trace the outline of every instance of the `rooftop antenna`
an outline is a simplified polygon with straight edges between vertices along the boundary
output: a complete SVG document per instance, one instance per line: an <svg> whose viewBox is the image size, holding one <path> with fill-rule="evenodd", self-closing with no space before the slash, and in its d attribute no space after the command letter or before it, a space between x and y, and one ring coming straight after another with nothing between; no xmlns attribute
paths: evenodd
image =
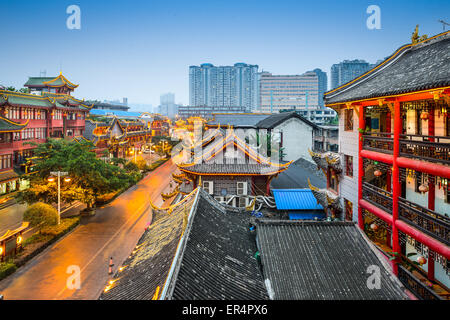
<svg viewBox="0 0 450 320"><path fill-rule="evenodd" d="M442 20L438 20L439 23L442 23L443 27L443 31L445 31L445 26L450 26L450 24Z"/></svg>

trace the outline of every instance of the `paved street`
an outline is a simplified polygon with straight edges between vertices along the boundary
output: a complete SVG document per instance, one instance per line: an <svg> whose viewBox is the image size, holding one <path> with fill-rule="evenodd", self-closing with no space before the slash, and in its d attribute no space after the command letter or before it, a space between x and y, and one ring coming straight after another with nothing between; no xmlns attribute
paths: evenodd
<svg viewBox="0 0 450 320"><path fill-rule="evenodd" d="M110 204L97 210L96 216L83 218L79 227L18 270L15 274L0 282L0 293L4 295L4 299L96 299L104 288L109 278L108 271L109 257L114 257L114 271L123 262L135 246L151 218L150 199L157 205L162 205L161 191L166 190L171 178L171 174L176 168L172 161L168 161L137 184L118 197ZM78 290L66 288L66 282L70 275L66 273L67 268L72 265L79 266L81 273L81 288Z"/></svg>

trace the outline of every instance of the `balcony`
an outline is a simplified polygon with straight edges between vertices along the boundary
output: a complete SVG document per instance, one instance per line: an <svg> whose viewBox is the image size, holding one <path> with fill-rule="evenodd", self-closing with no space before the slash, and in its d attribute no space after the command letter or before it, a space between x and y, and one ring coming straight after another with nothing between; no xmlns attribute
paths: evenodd
<svg viewBox="0 0 450 320"><path fill-rule="evenodd" d="M399 140L400 148L399 152L401 157L414 158L420 160L425 160L430 162L441 163L450 165L450 137L442 136L430 136L422 135L402 134ZM393 133L368 133L363 135L363 149L373 151L391 154L393 153Z"/></svg>
<svg viewBox="0 0 450 320"><path fill-rule="evenodd" d="M393 133L368 133L363 135L363 149L373 151L386 153L393 154Z"/></svg>
<svg viewBox="0 0 450 320"><path fill-rule="evenodd" d="M400 135L400 155L404 157L416 158L420 160L425 160L431 162L435 162L442 163L450 165L450 137L436 136L412 135Z"/></svg>
<svg viewBox="0 0 450 320"><path fill-rule="evenodd" d="M366 182L363 182L362 195L363 199L388 213L392 214L392 193L372 185Z"/></svg>
<svg viewBox="0 0 450 320"><path fill-rule="evenodd" d="M66 120L66 127L84 127L85 125L85 120L83 119L77 119L75 120Z"/></svg>
<svg viewBox="0 0 450 320"><path fill-rule="evenodd" d="M409 290L418 298L422 300L442 300L442 298L437 294L429 288L404 267L400 265L398 267L398 277L405 287Z"/></svg>
<svg viewBox="0 0 450 320"><path fill-rule="evenodd" d="M449 218L438 214L433 211L418 205L400 197L399 200L399 219L429 235L441 242L450 245L450 220Z"/></svg>

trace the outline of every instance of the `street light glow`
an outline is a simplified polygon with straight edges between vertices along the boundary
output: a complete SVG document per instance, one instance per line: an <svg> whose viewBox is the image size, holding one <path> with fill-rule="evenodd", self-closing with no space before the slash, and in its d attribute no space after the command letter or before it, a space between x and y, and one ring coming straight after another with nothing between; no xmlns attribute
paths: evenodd
<svg viewBox="0 0 450 320"><path fill-rule="evenodd" d="M54 182L55 180L55 178L53 177L49 177L48 180L50 182Z"/></svg>
<svg viewBox="0 0 450 320"><path fill-rule="evenodd" d="M71 180L71 178L69 177L67 177L65 178L64 179L65 182L70 182Z"/></svg>

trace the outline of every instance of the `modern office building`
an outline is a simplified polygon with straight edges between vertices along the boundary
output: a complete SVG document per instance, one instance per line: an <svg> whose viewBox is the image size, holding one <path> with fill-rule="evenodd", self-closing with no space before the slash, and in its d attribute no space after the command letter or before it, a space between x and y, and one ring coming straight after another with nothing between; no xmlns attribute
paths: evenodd
<svg viewBox="0 0 450 320"><path fill-rule="evenodd" d="M328 123L331 119L335 117L335 112L330 109L325 110L320 106L319 87L323 86L323 74L318 75L314 70L300 75L274 75L268 72L261 72L259 75L259 85L260 98L259 102L260 106L259 111L265 113L276 113L286 111L295 111L307 119L317 124L323 124Z"/></svg>
<svg viewBox="0 0 450 320"><path fill-rule="evenodd" d="M250 65L243 63L237 63L232 66L215 66L209 63L206 63L199 66L190 66L189 71L190 106L203 106L216 107L241 106L245 108L249 111L256 110L258 102L258 65Z"/></svg>
<svg viewBox="0 0 450 320"><path fill-rule="evenodd" d="M364 60L360 60L356 59L357 60L345 60L337 64L333 64L331 68L331 89L336 88L352 80L366 72L375 66L377 64L370 64Z"/></svg>
<svg viewBox="0 0 450 320"><path fill-rule="evenodd" d="M171 93L165 93L167 94L162 94L160 97L160 104L157 109L157 113L166 116L170 118L174 118L178 113L178 106L175 102L175 94Z"/></svg>

